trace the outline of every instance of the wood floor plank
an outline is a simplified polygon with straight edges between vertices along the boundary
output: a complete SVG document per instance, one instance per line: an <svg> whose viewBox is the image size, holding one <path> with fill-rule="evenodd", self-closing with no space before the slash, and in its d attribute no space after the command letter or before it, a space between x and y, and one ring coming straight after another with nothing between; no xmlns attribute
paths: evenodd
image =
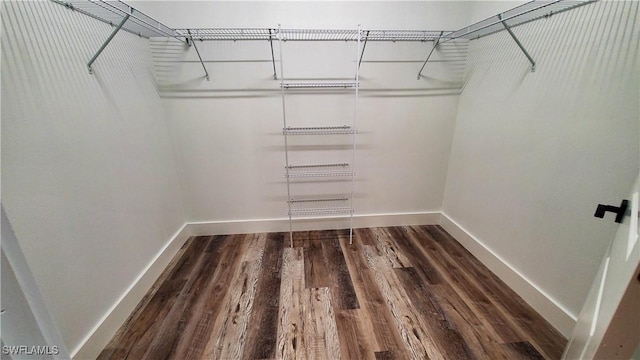
<svg viewBox="0 0 640 360"><path fill-rule="evenodd" d="M420 248L415 246L415 244L410 240L405 231L404 231L399 227L389 227L387 230L390 236L388 241L393 244L405 254L412 266L421 277L429 284L433 285L438 284L442 281L442 277L439 271L434 266L431 259L420 251Z"/></svg>
<svg viewBox="0 0 640 360"><path fill-rule="evenodd" d="M305 356L302 358L311 359L341 359L339 340L333 307L329 288L325 287L323 288L308 288L303 290L302 296L304 312L304 324L303 328L305 348Z"/></svg>
<svg viewBox="0 0 640 360"><path fill-rule="evenodd" d="M196 265L187 282L159 328L156 335L141 358L144 360L154 360L171 359L176 357L176 352L182 338L174 336L177 333L183 333L188 325L194 323L189 321L195 318L192 309L192 305L197 302L206 286L207 278L214 273L222 257L222 252L217 250L227 245L228 236L217 236L210 241L198 264Z"/></svg>
<svg viewBox="0 0 640 360"><path fill-rule="evenodd" d="M349 270L346 264L338 236L338 231L327 231L328 237L322 240L322 249L324 258L329 272L332 298L338 309L356 309L360 308L357 296L355 292ZM343 235L348 237L348 234Z"/></svg>
<svg viewBox="0 0 640 360"><path fill-rule="evenodd" d="M305 288L312 288L329 287L331 284L331 280L330 275L322 249L322 239L320 239L320 231L311 231L308 238L305 241L303 253L304 255L305 283Z"/></svg>
<svg viewBox="0 0 640 360"><path fill-rule="evenodd" d="M308 231L297 231L293 232L293 247L304 247L306 242L309 240L310 232Z"/></svg>
<svg viewBox="0 0 640 360"><path fill-rule="evenodd" d="M223 314L222 309L224 305L226 295L232 291L233 280L239 272L240 264L249 242L245 241L246 235L232 235L227 238L227 246L215 271L207 282L203 291L196 301L192 302L190 311L195 321L190 321L185 327L176 350L176 357L187 360L193 360L201 358L207 344L216 321L217 317Z"/></svg>
<svg viewBox="0 0 640 360"><path fill-rule="evenodd" d="M404 359L402 358L397 356L397 354L393 351L382 351L378 352L375 352L375 359L378 360L395 360Z"/></svg>
<svg viewBox="0 0 640 360"><path fill-rule="evenodd" d="M337 309L335 312L337 330L342 359L349 360L375 360L375 353L371 344L369 343L368 338L365 334L366 329L363 321L360 315L362 311L358 309L354 310L347 310Z"/></svg>
<svg viewBox="0 0 640 360"><path fill-rule="evenodd" d="M146 348L150 343L157 329L161 325L161 321L171 308L186 283L186 278L191 272L209 243L213 237L191 237L183 246L160 277L154 284L149 292L136 308L128 319L118 331L102 353L97 358L101 360L118 359L138 359L142 357Z"/></svg>
<svg viewBox="0 0 640 360"><path fill-rule="evenodd" d="M368 245L374 247L376 246L376 243L375 236L371 230L372 229L360 228L358 229L354 229L354 240L355 242L355 238L359 239L360 243L364 245Z"/></svg>
<svg viewBox="0 0 640 360"><path fill-rule="evenodd" d="M412 262L407 257L407 256L400 251L392 240L392 234L389 233L388 228L372 228L371 230L373 239L375 239L376 248L386 261L394 268L399 268L413 266Z"/></svg>
<svg viewBox="0 0 640 360"><path fill-rule="evenodd" d="M280 295L279 322L278 329L278 343L276 357L283 360L294 359L304 359L306 346L304 334L304 306L302 296L305 288L304 283L304 264L303 251L302 247L285 248L283 254L282 277Z"/></svg>
<svg viewBox="0 0 640 360"><path fill-rule="evenodd" d="M254 296L262 262L266 238L266 234L253 234L244 239L248 242L248 247L236 276L228 288L230 288L224 301L225 304L216 320L203 353L203 358L210 359L240 359L246 342L248 324L254 300Z"/></svg>
<svg viewBox="0 0 640 360"><path fill-rule="evenodd" d="M381 291L392 314L395 325L400 331L403 340L412 359L445 359L444 355L437 352L435 343L424 330L424 327L420 320L420 316L413 307L395 275L389 267L387 261L381 256L376 256L374 251L369 246L363 246L362 250L371 268L375 275L376 282Z"/></svg>
<svg viewBox="0 0 640 360"><path fill-rule="evenodd" d="M432 264L446 280L456 291L460 295L464 298L467 304L476 314L480 320L484 323L487 330L494 332L502 343L523 341L522 337L516 329L508 323L503 313L498 310L476 282L466 273L464 264L458 263L454 261L444 253L431 241L426 241L420 242L420 229L413 227L406 227L401 230L397 229L397 236L405 241L415 244L412 249L421 256L429 260Z"/></svg>
<svg viewBox="0 0 640 360"><path fill-rule="evenodd" d="M399 358L408 358L404 343L400 335L398 328L390 325L394 323L393 317L379 288L376 282L374 273L370 269L366 259L361 249L365 244L361 242L362 237L358 236L353 238L353 244L349 244L349 238L339 233L340 241L348 268L353 280L355 290L358 298L362 300L360 305L365 314L365 320L372 331L366 333L370 336L373 335L373 341L368 341L372 344L376 344L373 348L379 352L384 352L395 351ZM367 245L376 256L378 256L373 245ZM362 230L361 232L369 232L366 230Z"/></svg>
<svg viewBox="0 0 640 360"><path fill-rule="evenodd" d="M560 333L530 307L527 303L465 249L443 229L439 226L425 227L421 225L420 230L431 236L435 243L443 252L463 265L468 267L467 272L473 274L473 276L482 287L485 293L506 317L516 323L523 338L533 343L546 358L557 359L561 356L567 341Z"/></svg>
<svg viewBox="0 0 640 360"><path fill-rule="evenodd" d="M447 359L459 359L461 360L473 358L472 352L467 345L465 341L457 330L455 326L448 322L443 310L439 304L431 289L430 285L423 283L414 268L402 268L398 269L394 269L410 300L413 305L422 316L426 318L427 331L430 337L433 337L439 352L443 354L447 354Z"/></svg>
<svg viewBox="0 0 640 360"><path fill-rule="evenodd" d="M503 344L504 347L508 348L511 352L511 359L516 360L521 360L532 359L541 360L546 359L528 342L517 342L515 343L511 343Z"/></svg>
<svg viewBox="0 0 640 360"><path fill-rule="evenodd" d="M285 233L270 233L266 239L263 259L254 297L254 308L251 315L247 335L247 346L243 353L242 359L269 359L275 357L277 342L278 316L283 252L285 244Z"/></svg>

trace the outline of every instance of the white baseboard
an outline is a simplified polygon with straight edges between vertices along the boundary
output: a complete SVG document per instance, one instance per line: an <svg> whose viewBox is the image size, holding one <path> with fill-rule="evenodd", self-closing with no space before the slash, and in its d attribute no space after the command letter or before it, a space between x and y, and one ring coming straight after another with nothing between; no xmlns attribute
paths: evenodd
<svg viewBox="0 0 640 360"><path fill-rule="evenodd" d="M71 352L72 359L95 359L104 348L158 278L181 247L191 235L188 228L187 224L184 224L156 255L153 259L140 274L93 329L85 338L78 347Z"/></svg>
<svg viewBox="0 0 640 360"><path fill-rule="evenodd" d="M494 252L479 239L474 236L444 213L442 213L440 225L461 244L503 281L568 339L571 336L577 317L558 303L543 290L514 268L507 262Z"/></svg>
<svg viewBox="0 0 640 360"><path fill-rule="evenodd" d="M196 222L188 223L189 232L194 236L208 235L237 234L267 232L289 232L289 222L287 218L273 218L267 219L224 221ZM434 225L440 223L440 212L418 212L414 213L365 214L354 215L353 220L354 228L394 226L413 225ZM293 231L340 229L349 228L349 217L316 217L314 218L296 219L293 224Z"/></svg>

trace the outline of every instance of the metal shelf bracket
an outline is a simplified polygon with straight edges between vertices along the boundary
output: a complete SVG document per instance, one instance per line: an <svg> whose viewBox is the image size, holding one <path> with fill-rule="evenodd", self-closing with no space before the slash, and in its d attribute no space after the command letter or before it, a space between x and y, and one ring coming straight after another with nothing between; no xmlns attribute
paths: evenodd
<svg viewBox="0 0 640 360"><path fill-rule="evenodd" d="M269 29L269 42L271 51L273 70L274 74L273 75L273 79L276 80L277 80L277 74L276 69L274 52L273 47L273 30L271 29Z"/></svg>
<svg viewBox="0 0 640 360"><path fill-rule="evenodd" d="M433 46L421 68L417 76L417 80L420 80L422 71L426 65L434 51L438 45L442 36L444 33L445 32L440 32L440 34L436 40L434 42Z"/></svg>
<svg viewBox="0 0 640 360"><path fill-rule="evenodd" d="M498 14L498 17L505 29L510 35L524 54L530 62L531 64L531 72L535 72L536 66L536 64L534 60L524 47L519 40L512 31L511 29L502 18L502 14Z"/></svg>
<svg viewBox="0 0 640 360"><path fill-rule="evenodd" d="M207 81L210 81L210 77L208 72L205 66L201 56L193 38L192 38L190 30L187 30L187 33L188 31L190 41L188 43L193 45L193 46L200 61L202 66L205 73L205 77Z"/></svg>
<svg viewBox="0 0 640 360"><path fill-rule="evenodd" d="M92 65L107 46L119 31L125 23L126 23L130 16L130 14L126 14L123 18L122 20L103 44L98 50L96 54L91 58L87 65L89 73L89 74L93 74Z"/></svg>

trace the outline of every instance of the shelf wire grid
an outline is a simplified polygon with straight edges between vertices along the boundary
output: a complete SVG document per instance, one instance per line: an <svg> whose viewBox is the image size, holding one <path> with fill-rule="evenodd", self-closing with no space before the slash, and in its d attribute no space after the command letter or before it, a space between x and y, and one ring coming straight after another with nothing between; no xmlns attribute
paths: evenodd
<svg viewBox="0 0 640 360"><path fill-rule="evenodd" d="M505 28L501 21L503 21L511 28L544 18L585 5L598 1L599 0L556 0L554 1L531 1L463 28L445 35L445 37L441 42L452 40L460 38L471 40L480 38L505 30Z"/></svg>
<svg viewBox="0 0 640 360"><path fill-rule="evenodd" d="M195 40L205 41L208 40L227 41L250 40L275 40L276 29L268 28L205 28L201 29L174 29L181 36L190 36Z"/></svg>
<svg viewBox="0 0 640 360"><path fill-rule="evenodd" d="M333 135L348 134L352 134L356 131L352 127L346 125L342 126L336 126L314 127L289 127L283 128L283 134L286 135Z"/></svg>
<svg viewBox="0 0 640 360"><path fill-rule="evenodd" d="M287 82L283 81L280 85L285 89L316 89L327 88L332 89L339 88L343 89L352 88L359 86L359 83L355 81L335 81L327 82L329 81L321 82Z"/></svg>

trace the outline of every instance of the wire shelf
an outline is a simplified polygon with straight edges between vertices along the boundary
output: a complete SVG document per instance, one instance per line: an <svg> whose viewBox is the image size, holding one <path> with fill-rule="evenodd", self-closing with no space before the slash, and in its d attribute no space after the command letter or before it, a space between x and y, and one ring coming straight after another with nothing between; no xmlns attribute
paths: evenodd
<svg viewBox="0 0 640 360"><path fill-rule="evenodd" d="M350 29L280 29L278 33L280 37L283 41L358 41L358 30Z"/></svg>
<svg viewBox="0 0 640 360"><path fill-rule="evenodd" d="M347 167L350 165L347 163L331 163L329 164L318 164L298 165L293 165L285 166L285 168L290 169L299 169L318 168L339 167Z"/></svg>
<svg viewBox="0 0 640 360"><path fill-rule="evenodd" d="M440 38L441 34L447 34L453 31L440 31L418 30L363 30L363 40L370 41L420 41L424 42L429 41L434 41ZM444 39L446 35L441 38Z"/></svg>
<svg viewBox="0 0 640 360"><path fill-rule="evenodd" d="M330 171L315 171L293 172L285 173L284 176L286 178L306 178L327 177L349 177L354 175L354 171L344 170L332 170L334 171L328 170Z"/></svg>
<svg viewBox="0 0 640 360"><path fill-rule="evenodd" d="M360 85L359 83L354 81L327 81L325 82L281 82L280 86L285 89L334 89L338 88L343 89L354 88Z"/></svg>
<svg viewBox="0 0 640 360"><path fill-rule="evenodd" d="M288 127L283 129L283 135L333 135L348 134L352 134L356 131L350 127L351 126L338 126L316 127Z"/></svg>
<svg viewBox="0 0 640 360"><path fill-rule="evenodd" d="M291 199L287 201L292 204L301 203L308 203L329 202L336 202L347 201L350 199L346 196L338 196L340 197L326 198L309 198Z"/></svg>
<svg viewBox="0 0 640 360"><path fill-rule="evenodd" d="M471 40L476 39L496 33L505 30L502 21L512 28L536 20L547 17L585 5L599 0L583 0L579 1L575 0L556 0L554 1L531 1L509 10L453 32L446 35L445 41L461 38Z"/></svg>
<svg viewBox="0 0 640 360"><path fill-rule="evenodd" d="M298 209L291 209L288 214L291 216L301 216L322 215L330 215L347 214L351 214L355 211L351 208L347 207L328 207L324 208L320 208Z"/></svg>
<svg viewBox="0 0 640 360"><path fill-rule="evenodd" d="M128 20L124 24L121 29L134 34L145 38L158 37L167 37L180 38L180 35L173 29L165 25L121 1L83 0L51 0L57 3L78 12L113 26L117 25L123 20L126 15L130 15Z"/></svg>
<svg viewBox="0 0 640 360"><path fill-rule="evenodd" d="M202 41L209 40L227 41L248 40L270 40L275 39L276 30L271 28L206 28L202 29L175 29L176 32L182 36L186 37L190 37L194 40L198 40Z"/></svg>

